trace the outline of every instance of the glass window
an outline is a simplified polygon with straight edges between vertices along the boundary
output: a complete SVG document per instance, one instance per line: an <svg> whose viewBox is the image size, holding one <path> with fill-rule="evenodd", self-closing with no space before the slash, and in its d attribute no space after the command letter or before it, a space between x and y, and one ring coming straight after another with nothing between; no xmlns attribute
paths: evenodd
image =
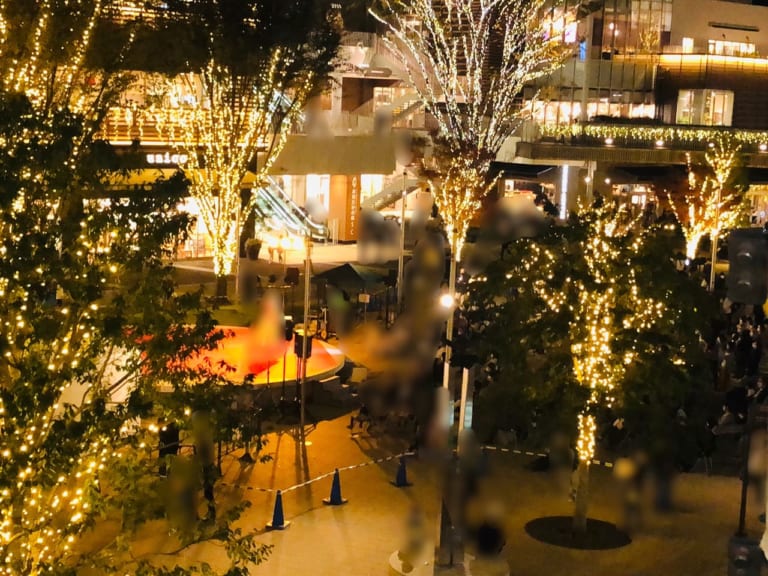
<svg viewBox="0 0 768 576"><path fill-rule="evenodd" d="M754 43L742 42L737 42L722 40L709 40L708 45L708 50L709 54L730 56L754 56L756 52L756 48Z"/></svg>
<svg viewBox="0 0 768 576"><path fill-rule="evenodd" d="M682 49L683 53L693 53L694 49L694 43L693 39L688 37L684 37L682 40Z"/></svg>
<svg viewBox="0 0 768 576"><path fill-rule="evenodd" d="M684 124L718 126L730 126L732 122L733 102L734 97L733 92L721 90L680 90L678 96L676 115L676 124Z"/></svg>
<svg viewBox="0 0 768 576"><path fill-rule="evenodd" d="M360 178L360 197L362 201L373 196L382 190L384 182L384 176L380 175L362 174Z"/></svg>

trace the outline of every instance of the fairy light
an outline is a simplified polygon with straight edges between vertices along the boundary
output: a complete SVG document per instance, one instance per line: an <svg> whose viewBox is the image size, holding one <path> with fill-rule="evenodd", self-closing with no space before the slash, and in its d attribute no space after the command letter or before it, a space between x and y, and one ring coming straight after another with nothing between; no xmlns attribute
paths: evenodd
<svg viewBox="0 0 768 576"><path fill-rule="evenodd" d="M630 265L627 270L627 261L643 247L645 233L636 227L636 222L606 208L598 208L588 213L582 212L581 217L587 228L583 239L578 242L577 251L584 259L585 271L577 277L558 278L554 267L562 263L563 255L541 245L531 244L529 252L522 264L522 284L530 286L551 312L558 313L565 312L570 319L569 330L574 377L588 392L587 402L578 418L577 450L580 462L589 465L595 453L595 426L594 410L601 405L612 407L627 370L636 357L637 335L652 328L666 318L674 317L674 313L663 302L643 296L638 284L634 268ZM613 344L620 330L623 340L632 342L628 350L618 351ZM624 267L626 271L617 279L616 269ZM617 312L621 306L620 323Z"/></svg>
<svg viewBox="0 0 768 576"><path fill-rule="evenodd" d="M768 141L768 132L759 130L737 130L733 131L715 128L693 128L681 126L631 126L591 123L566 125L556 124L543 124L539 126L541 136L549 138L574 137L586 137L603 143L607 146L626 140L643 141L661 146L672 144L698 144L709 143L720 138L731 138L741 145L748 145L757 147L760 151L764 151L765 142Z"/></svg>
<svg viewBox="0 0 768 576"><path fill-rule="evenodd" d="M488 177L489 165L522 118L515 100L525 85L559 67L567 53L560 34L553 34L553 23L547 20L546 0L416 0L409 2L407 10L393 0L384 0L381 15L372 9L371 14L388 29L390 35L382 40L406 70L408 82L422 105L437 122L435 159L438 185L433 186L437 208L444 221L454 259L458 259L470 221L479 207L481 199L496 183ZM488 53L495 49L497 41L501 50L498 64L488 65Z"/></svg>
<svg viewBox="0 0 768 576"><path fill-rule="evenodd" d="M741 215L741 194L735 189L727 190L726 185L738 161L738 156L742 145L728 136L716 135L705 156L706 162L713 176L706 175L700 178L696 174L691 165L690 155L687 155L688 181L688 190L683 194L668 194L668 199L685 238L687 258L692 259L696 257L697 250L702 238L706 236L716 236L736 225Z"/></svg>
<svg viewBox="0 0 768 576"><path fill-rule="evenodd" d="M591 462L595 454L595 439L596 425L594 417L591 415L582 413L578 415L578 436L576 449L579 461L588 464Z"/></svg>
<svg viewBox="0 0 768 576"><path fill-rule="evenodd" d="M190 106L151 110L153 123L159 134L178 152L179 166L190 181L190 193L195 199L212 243L214 271L217 276L226 276L232 272L238 243L237 216L241 206L241 184L259 150L267 150L258 164L257 182L267 172L284 146L290 126L301 110L316 80L311 72L304 74L292 87L290 101L282 101L291 58L277 48L272 54L270 64L262 76L236 77L226 68L211 60L202 72L183 75L178 79L187 87L200 90L205 99Z"/></svg>

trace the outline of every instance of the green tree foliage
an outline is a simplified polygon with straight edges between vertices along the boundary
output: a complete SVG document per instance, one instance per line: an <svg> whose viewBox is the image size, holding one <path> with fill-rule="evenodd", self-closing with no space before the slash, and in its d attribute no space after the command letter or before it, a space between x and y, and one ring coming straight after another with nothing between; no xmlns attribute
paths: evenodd
<svg viewBox="0 0 768 576"><path fill-rule="evenodd" d="M490 435L494 429L512 427L535 434L537 440L545 442L553 431L567 429L573 438L575 418L588 394L574 379L572 349L579 294L585 289L601 291L585 258L586 244L592 240L590 224L597 216L591 211L573 217L565 226L554 225L539 239L516 241L507 257L490 265L484 274L471 283L465 308L473 334L474 348L481 357L496 356L500 375L481 393L477 408L482 433ZM612 280L601 289L613 288L617 293L611 328L614 335L612 346L615 358L633 355L614 394L615 403L598 411L598 426L606 443L614 420L623 419L624 442L651 451L658 457L688 460L701 430L711 388L711 373L699 336L708 333L717 306L697 281L675 270L670 236L637 229L610 239L613 256L601 265ZM662 302L664 311L653 321L638 324L630 321L638 302ZM688 415L684 422L675 416L680 408Z"/></svg>
<svg viewBox="0 0 768 576"><path fill-rule="evenodd" d="M167 512L162 495L168 482L157 477L156 435L138 422L166 405L173 410L175 395L192 390L190 383L208 376L183 369L185 358L216 342L213 320L201 305L200 294L177 294L168 260L191 226L190 218L176 209L184 188L181 176L157 182L147 196L109 195L93 156L120 161L105 145L94 145L80 152L77 166L66 163L84 128L79 116L64 112L42 117L24 96L3 94L0 100L0 253L0 416L0 549L5 574L69 573L90 565L105 573L132 570L151 574L147 560L129 555L131 535ZM234 507L210 525L195 521L179 526L178 547L221 538L232 553L233 570L263 558L268 549L255 545L252 534L242 534L229 527L243 507ZM77 215L61 200L69 195L93 198L80 204ZM161 383L178 391L165 394L156 392Z"/></svg>
<svg viewBox="0 0 768 576"><path fill-rule="evenodd" d="M177 536L154 551L172 558L174 551L203 541L221 540L230 560L227 574L245 574L249 564L261 561L270 550L231 526L246 505L236 505L222 511L216 522L174 521L169 504L176 485L158 477L157 434L141 419L159 413L182 419L200 391L212 389L225 399L227 390L213 386L220 381L203 369L194 372L185 368L185 360L220 339L198 293L177 294L169 261L189 231L192 220L176 208L188 184L181 175L158 181L140 194L111 188L112 176L139 166L135 149L119 155L108 144L92 140L95 132L127 76L120 66L131 36L94 39L96 29L113 15L110 2L49 0L37 2L4 2L0 8L0 65L3 71L0 104L0 548L0 574L213 573L207 564L167 569L168 560L157 565L132 547L133 537L143 530L158 530L156 521L168 516ZM189 487L200 483L200 462L186 455L176 459L174 469L188 468Z"/></svg>

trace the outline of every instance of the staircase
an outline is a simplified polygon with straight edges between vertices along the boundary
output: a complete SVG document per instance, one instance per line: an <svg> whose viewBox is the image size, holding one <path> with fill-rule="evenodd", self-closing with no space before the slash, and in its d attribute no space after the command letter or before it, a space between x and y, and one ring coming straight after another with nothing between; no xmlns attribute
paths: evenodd
<svg viewBox="0 0 768 576"><path fill-rule="evenodd" d="M393 178L390 182L385 185L380 192L366 199L362 205L363 209L370 209L378 211L388 207L398 201L402 197L403 187L403 182L402 178ZM419 189L419 181L415 178L407 178L405 183L406 193L407 194Z"/></svg>

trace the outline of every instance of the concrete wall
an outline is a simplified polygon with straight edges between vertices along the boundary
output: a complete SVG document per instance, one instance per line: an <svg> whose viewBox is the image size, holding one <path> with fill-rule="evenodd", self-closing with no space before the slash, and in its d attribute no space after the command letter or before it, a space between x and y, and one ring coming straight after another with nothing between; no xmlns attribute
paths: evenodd
<svg viewBox="0 0 768 576"><path fill-rule="evenodd" d="M672 10L671 45L681 47L683 37L693 38L696 51L706 50L708 40L724 40L738 42L750 42L756 44L760 55L768 55L768 7L764 7L717 0L674 0ZM746 31L712 27L711 22L723 23L736 26L757 27L759 31Z"/></svg>

